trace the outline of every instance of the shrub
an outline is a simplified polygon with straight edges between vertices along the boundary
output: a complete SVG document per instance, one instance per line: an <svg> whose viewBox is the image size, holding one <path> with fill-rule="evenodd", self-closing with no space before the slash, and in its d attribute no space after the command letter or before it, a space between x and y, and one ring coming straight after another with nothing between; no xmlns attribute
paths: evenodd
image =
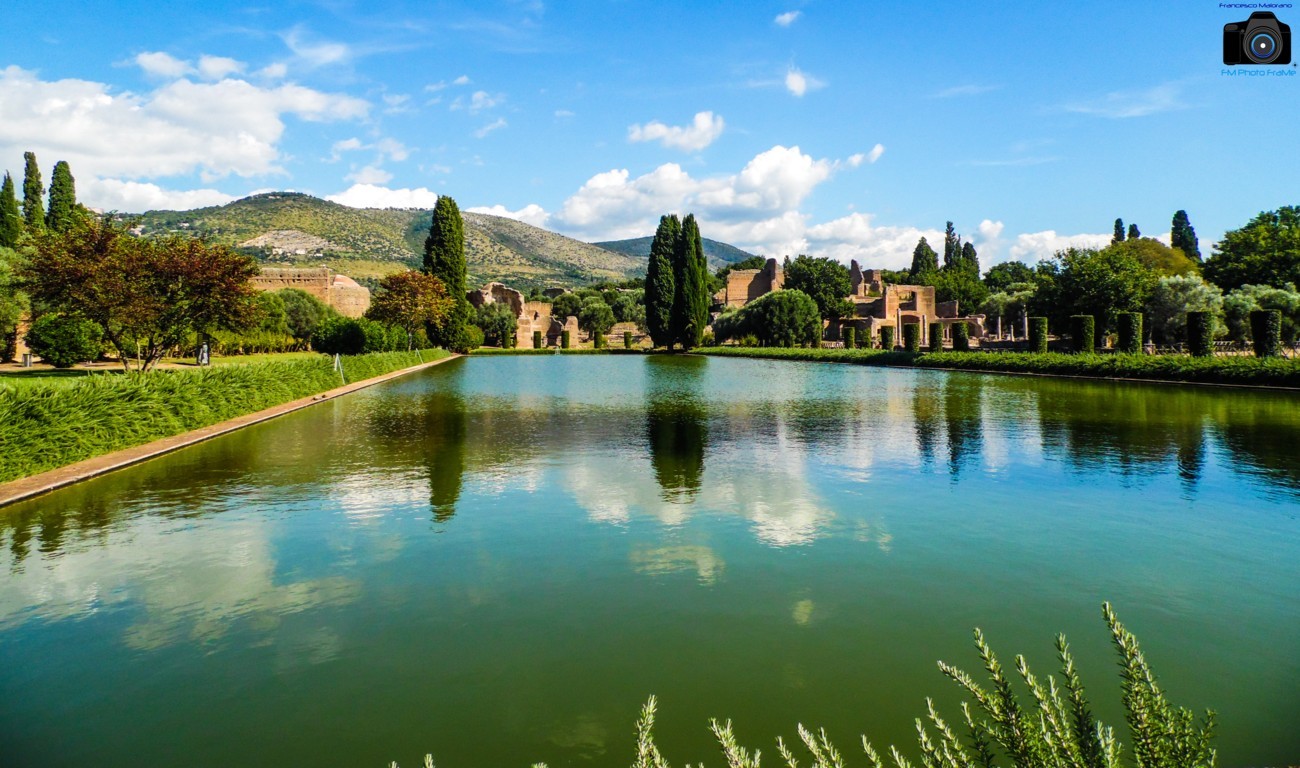
<svg viewBox="0 0 1300 768"><path fill-rule="evenodd" d="M1045 317L1029 317L1029 351L1039 353L1046 353L1048 349L1048 319Z"/></svg>
<svg viewBox="0 0 1300 768"><path fill-rule="evenodd" d="M920 353L920 325L916 323L908 323L903 326L903 340L905 350L910 353Z"/></svg>
<svg viewBox="0 0 1300 768"><path fill-rule="evenodd" d="M1077 353L1091 353L1095 351L1095 318L1091 315L1072 315L1070 319L1071 337L1071 350Z"/></svg>
<svg viewBox="0 0 1300 768"><path fill-rule="evenodd" d="M969 328L968 324L964 322L952 324L953 348L953 352L965 352L970 350L969 333Z"/></svg>
<svg viewBox="0 0 1300 768"><path fill-rule="evenodd" d="M1250 320L1254 350L1257 357L1272 357L1280 355L1282 318L1280 310L1258 310L1250 312Z"/></svg>
<svg viewBox="0 0 1300 768"><path fill-rule="evenodd" d="M561 349L570 349L570 332L567 328L561 332Z"/></svg>
<svg viewBox="0 0 1300 768"><path fill-rule="evenodd" d="M631 331L624 331L623 335L624 349L631 349L633 345L632 335ZM713 340L711 334L706 334L710 347Z"/></svg>
<svg viewBox="0 0 1300 768"><path fill-rule="evenodd" d="M853 325L842 328L842 332L844 348L848 349L852 349L855 347L856 337L856 329Z"/></svg>
<svg viewBox="0 0 1300 768"><path fill-rule="evenodd" d="M1187 312L1186 319L1186 342L1188 350L1193 356L1202 357L1208 357L1213 355L1213 317L1210 312L1200 311Z"/></svg>
<svg viewBox="0 0 1300 768"><path fill-rule="evenodd" d="M542 332L539 330L534 330L533 335L533 348L538 349L543 348L543 343Z"/></svg>
<svg viewBox="0 0 1300 768"><path fill-rule="evenodd" d="M1250 313L1256 310L1279 310L1281 314L1281 339L1288 344L1300 339L1300 293L1291 283L1278 287L1259 285L1246 285L1226 295L1223 304L1231 339L1244 342L1251 338Z"/></svg>
<svg viewBox="0 0 1300 768"><path fill-rule="evenodd" d="M599 332L594 332L590 334L593 349L600 349L604 344L604 334Z"/></svg>
<svg viewBox="0 0 1300 768"><path fill-rule="evenodd" d="M45 362L57 368L68 368L78 363L96 359L99 355L102 347L103 330L97 323L83 318L53 314L47 314L35 321L25 337L27 343L31 350Z"/></svg>
<svg viewBox="0 0 1300 768"><path fill-rule="evenodd" d="M300 342L307 342L321 322L335 312L314 296L300 289L286 288L275 292L280 298L283 306L288 332Z"/></svg>
<svg viewBox="0 0 1300 768"><path fill-rule="evenodd" d="M1133 312L1120 312L1118 316L1118 331L1119 335L1118 350L1124 353L1137 354L1143 351L1142 341L1143 333L1143 317L1141 313Z"/></svg>
<svg viewBox="0 0 1300 768"><path fill-rule="evenodd" d="M326 354L352 355L361 354L366 346L367 339L365 331L357 320L336 315L327 318L318 324L311 337L312 350Z"/></svg>
<svg viewBox="0 0 1300 768"><path fill-rule="evenodd" d="M880 329L880 343L881 349L888 351L893 350L895 346L895 330L893 326L885 326Z"/></svg>
<svg viewBox="0 0 1300 768"><path fill-rule="evenodd" d="M929 351L934 352L939 352L943 350L943 336L942 323L938 322L929 322Z"/></svg>
<svg viewBox="0 0 1300 768"><path fill-rule="evenodd" d="M456 348L451 350L461 353L467 353L484 345L484 334L476 325L466 325L463 333L456 341Z"/></svg>
<svg viewBox="0 0 1300 768"><path fill-rule="evenodd" d="M504 348L509 348L517 332L517 317L507 304L495 303L485 304L477 308L474 322L477 327L481 329L486 342Z"/></svg>

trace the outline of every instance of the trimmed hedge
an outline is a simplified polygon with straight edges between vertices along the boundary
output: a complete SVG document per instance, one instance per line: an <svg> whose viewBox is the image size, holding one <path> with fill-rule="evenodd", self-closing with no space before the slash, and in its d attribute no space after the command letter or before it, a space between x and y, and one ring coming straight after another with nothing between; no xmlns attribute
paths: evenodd
<svg viewBox="0 0 1300 768"><path fill-rule="evenodd" d="M930 352L939 352L943 351L943 338L942 323L938 322L929 322L929 343L928 348Z"/></svg>
<svg viewBox="0 0 1300 768"><path fill-rule="evenodd" d="M1043 354L1048 353L1048 319L1045 317L1029 317L1029 352Z"/></svg>
<svg viewBox="0 0 1300 768"><path fill-rule="evenodd" d="M633 346L633 335L631 331L624 331L623 336L624 349L631 349Z"/></svg>
<svg viewBox="0 0 1300 768"><path fill-rule="evenodd" d="M539 349L543 347L542 331L538 330L535 330L533 333L533 349Z"/></svg>
<svg viewBox="0 0 1300 768"><path fill-rule="evenodd" d="M895 348L895 330L893 326L885 326L880 329L880 346L882 350L891 351Z"/></svg>
<svg viewBox="0 0 1300 768"><path fill-rule="evenodd" d="M1136 312L1119 312L1118 317L1118 341L1117 350L1122 353L1139 354L1143 352L1143 314Z"/></svg>
<svg viewBox="0 0 1300 768"><path fill-rule="evenodd" d="M953 352L966 352L970 350L969 327L965 322L952 324L953 348Z"/></svg>
<svg viewBox="0 0 1300 768"><path fill-rule="evenodd" d="M847 326L842 329L843 343L845 349L854 349L856 345L856 327L852 326Z"/></svg>
<svg viewBox="0 0 1300 768"><path fill-rule="evenodd" d="M1208 357L1213 355L1213 318L1209 312L1201 311L1194 311L1186 313L1186 342L1188 351L1195 357Z"/></svg>
<svg viewBox="0 0 1300 768"><path fill-rule="evenodd" d="M87 376L73 384L39 384L28 387L0 389L0 471L0 482L16 479L110 452L168 437L336 388L343 382L330 357L321 355L312 359L180 370L161 370L143 374L104 374ZM447 356L442 349L417 352L383 353L342 359L343 377L350 383Z"/></svg>
<svg viewBox="0 0 1300 768"><path fill-rule="evenodd" d="M1197 358L1186 355L1135 356L1123 355L999 352L967 353L946 352L917 354L871 350L813 349L783 349L720 347L702 352L707 355L788 360L837 362L874 366L955 369L977 371L1055 375L1268 386L1300 387L1300 361L1277 357L1262 359L1240 356Z"/></svg>
<svg viewBox="0 0 1300 768"><path fill-rule="evenodd" d="M561 349L570 349L570 331L566 329L562 331L561 336Z"/></svg>
<svg viewBox="0 0 1300 768"><path fill-rule="evenodd" d="M1076 353L1091 353L1095 351L1095 318L1091 315L1071 315L1070 319L1071 349Z"/></svg>
<svg viewBox="0 0 1300 768"><path fill-rule="evenodd" d="M1251 312L1250 317L1252 336L1255 355L1260 358L1275 357L1281 355L1281 310L1257 310Z"/></svg>
<svg viewBox="0 0 1300 768"><path fill-rule="evenodd" d="M920 339L920 325L916 323L908 323L903 326L903 344L905 351L913 353L919 353L921 348Z"/></svg>

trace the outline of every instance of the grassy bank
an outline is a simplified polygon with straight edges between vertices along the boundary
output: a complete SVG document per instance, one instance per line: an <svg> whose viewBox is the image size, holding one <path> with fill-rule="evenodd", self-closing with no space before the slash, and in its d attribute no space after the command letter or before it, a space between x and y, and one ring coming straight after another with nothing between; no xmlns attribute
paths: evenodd
<svg viewBox="0 0 1300 768"><path fill-rule="evenodd" d="M321 354L305 359L183 370L165 370L144 374L109 374L85 376L75 380L0 390L0 483L205 426L335 388L346 382L356 382L448 355L440 349L417 352L381 353L342 358L343 376L335 370L332 359Z"/></svg>
<svg viewBox="0 0 1300 768"><path fill-rule="evenodd" d="M713 356L832 362L877 366L928 368L1016 373L1265 386L1300 387L1300 360L1278 358L1230 357L1194 357L1187 355L1082 354L1001 352L954 352L916 353L853 349L712 347L699 349L698 353Z"/></svg>

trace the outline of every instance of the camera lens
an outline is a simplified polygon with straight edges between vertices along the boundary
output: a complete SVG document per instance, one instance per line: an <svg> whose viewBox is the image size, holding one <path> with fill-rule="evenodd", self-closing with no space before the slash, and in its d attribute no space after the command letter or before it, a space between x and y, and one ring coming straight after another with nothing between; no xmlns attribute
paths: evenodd
<svg viewBox="0 0 1300 768"><path fill-rule="evenodd" d="M1247 53L1251 59L1257 63L1266 64L1272 61L1278 54L1276 39L1273 33L1269 31L1258 31L1249 36Z"/></svg>

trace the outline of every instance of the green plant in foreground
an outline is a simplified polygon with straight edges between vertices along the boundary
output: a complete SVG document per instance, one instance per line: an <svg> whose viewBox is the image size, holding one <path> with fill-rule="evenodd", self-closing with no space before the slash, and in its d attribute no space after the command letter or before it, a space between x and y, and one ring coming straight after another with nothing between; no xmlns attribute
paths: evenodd
<svg viewBox="0 0 1300 768"><path fill-rule="evenodd" d="M951 724L938 713L928 698L926 717L916 719L921 768L991 768L997 764L1021 768L1116 768L1125 764L1112 728L1094 718L1064 635L1057 635L1056 648L1061 667L1058 677L1039 678L1032 673L1025 658L1017 654L1013 664L1029 696L1020 695L979 629L974 630L976 647L989 679L987 687L952 665L939 661L940 670L969 693L974 702L961 705L966 738L959 738ZM1122 699L1132 741L1132 765L1142 768L1213 768L1217 752L1210 746L1214 730L1214 713L1209 711L1199 723L1191 711L1169 705L1141 651L1135 636L1122 626L1109 603L1103 603L1102 611L1120 659ZM636 726L637 744L633 768L670 768L652 738L657 701L652 695L643 707ZM844 759L822 729L815 733L799 724L796 731L813 768L844 768ZM729 768L760 768L761 752L747 750L736 742L731 723L714 720L709 723ZM802 764L780 736L775 746L785 768L797 768ZM864 735L861 744L871 768L884 768L884 761ZM917 767L893 745L888 751L896 768ZM425 767L433 766L432 756L425 756Z"/></svg>

